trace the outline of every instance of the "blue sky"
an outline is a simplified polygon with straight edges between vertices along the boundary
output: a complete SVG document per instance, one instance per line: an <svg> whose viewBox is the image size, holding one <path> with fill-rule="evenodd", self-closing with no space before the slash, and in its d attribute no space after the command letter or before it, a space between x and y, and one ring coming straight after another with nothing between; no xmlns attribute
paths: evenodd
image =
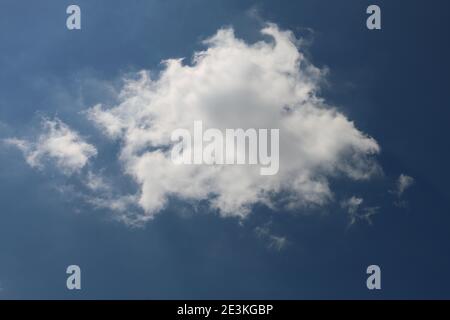
<svg viewBox="0 0 450 320"><path fill-rule="evenodd" d="M98 103L116 105L111 92L121 87L123 77L145 68L156 75L164 68L160 63L163 59L189 57L206 46L200 42L213 35L222 27L233 26L237 37L251 43L261 40L260 28L268 20L309 43L302 51L314 66L330 70L319 94L357 125L358 129L374 138L382 149L375 159L384 172L363 183L336 178L329 180L335 199L320 208L282 209L272 210L257 202L244 222L236 218L224 218L202 202L196 211L182 199L172 198L160 213L142 227L134 228L116 220L110 210L96 208L80 200L78 192L82 185L78 177L62 174L52 165L40 171L30 167L18 149L0 145L0 299L55 298L148 299L245 298L254 299L369 298L450 298L450 238L449 171L450 155L448 144L450 111L447 91L449 66L448 23L449 4L444 1L375 1L382 9L382 31L368 31L365 24L368 1L231 1L76 1L82 12L82 31L68 31L65 26L67 1L32 2L2 0L0 7L0 71L0 139L15 137L30 139L39 135L42 117L59 118L97 147L98 153L92 168L104 170L121 192L135 193L140 188L122 173L116 159L122 143L108 141L86 118L85 111ZM362 197L366 206L379 207L371 225L362 220L352 225L341 200L352 196ZM380 265L382 272L382 291L369 291L366 287L366 267L372 264ZM82 270L82 291L66 290L66 266L78 264ZM392 192L401 173L414 177L414 184L399 197ZM270 246L270 238L257 232L259 227L288 240L280 251ZM404 200L405 206L395 204Z"/></svg>

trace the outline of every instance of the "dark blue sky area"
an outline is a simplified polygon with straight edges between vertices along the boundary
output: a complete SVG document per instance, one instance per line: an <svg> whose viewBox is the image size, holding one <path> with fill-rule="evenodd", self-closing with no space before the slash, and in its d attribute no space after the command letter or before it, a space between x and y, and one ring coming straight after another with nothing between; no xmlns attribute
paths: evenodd
<svg viewBox="0 0 450 320"><path fill-rule="evenodd" d="M30 169L17 150L0 147L0 298L62 298L132 298L147 299L243 298L298 299L325 298L450 298L450 168L449 139L450 135L449 60L450 3L444 0L384 1L342 0L252 1L248 0L94 1L44 1L0 0L0 138L30 134L40 114L57 115L88 135L91 129L84 125L79 112L108 98L108 92L95 81L116 82L124 73L144 69L159 70L161 60L173 57L190 57L194 51L202 48L201 41L223 26L234 26L237 35L251 42L260 39L261 20L270 21L312 41L307 53L315 65L330 68L329 83L322 93L328 102L338 106L363 131L374 137L383 149L378 159L385 174L368 184L362 183L346 186L336 182L333 188L337 195L361 194L370 204L381 206L373 225L358 224L348 229L348 217L336 203L315 214L276 212L257 206L249 220L241 227L235 219L223 219L212 213L180 214L184 204L175 202L144 228L134 229L112 220L109 213L93 209L56 191L54 185L60 177ZM287 236L289 243L283 251L272 250L254 233L254 227L270 222L273 232ZM401 172L413 176L416 184L404 195L409 205L403 209L394 205L395 196L388 192ZM66 6L77 3L82 9L82 31L68 31L65 26ZM75 263L82 268L82 291L67 291L65 267ZM378 4L382 11L382 30L370 31L365 27L366 9L369 4ZM366 287L366 266L378 264L382 270L382 291L369 291ZM250 16L247 11L257 7L260 18Z"/></svg>

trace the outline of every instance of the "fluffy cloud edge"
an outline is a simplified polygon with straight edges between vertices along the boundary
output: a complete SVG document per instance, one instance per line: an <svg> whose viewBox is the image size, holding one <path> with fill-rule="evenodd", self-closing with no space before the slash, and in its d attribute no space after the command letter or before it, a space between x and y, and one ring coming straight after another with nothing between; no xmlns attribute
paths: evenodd
<svg viewBox="0 0 450 320"><path fill-rule="evenodd" d="M42 169L49 162L54 163L64 174L69 175L79 172L88 162L91 158L97 156L97 149L92 145L86 142L77 132L73 130L66 124L57 118L52 119L42 118L42 131L36 141L14 138L8 138L3 140L6 144L18 148L23 154L27 163L33 168Z"/></svg>

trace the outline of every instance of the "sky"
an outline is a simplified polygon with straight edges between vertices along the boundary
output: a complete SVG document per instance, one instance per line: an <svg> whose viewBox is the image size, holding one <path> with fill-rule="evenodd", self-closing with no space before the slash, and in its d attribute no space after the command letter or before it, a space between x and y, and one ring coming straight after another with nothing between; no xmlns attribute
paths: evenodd
<svg viewBox="0 0 450 320"><path fill-rule="evenodd" d="M448 37L450 4L444 1L283 0L279 1L221 0L47 1L0 0L0 299L441 299L450 298L450 191L447 182L450 178L448 74L450 70ZM186 127L199 119L216 128L280 128L280 170L275 176L261 176L249 167L184 167L173 168L167 152L171 130ZM76 3L81 9L81 30L66 29L66 7ZM382 30L368 30L366 8L373 3L381 8ZM82 290L68 290L66 269L70 265L80 265ZM377 264L381 270L381 290L368 290L366 268Z"/></svg>

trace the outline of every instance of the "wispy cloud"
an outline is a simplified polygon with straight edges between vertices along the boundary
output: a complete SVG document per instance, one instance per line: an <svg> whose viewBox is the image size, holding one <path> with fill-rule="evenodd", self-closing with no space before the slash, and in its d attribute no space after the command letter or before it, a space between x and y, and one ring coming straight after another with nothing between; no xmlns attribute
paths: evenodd
<svg viewBox="0 0 450 320"><path fill-rule="evenodd" d="M346 210L349 216L349 227L354 225L359 221L363 221L370 225L374 224L373 223L372 217L379 211L380 207L369 207L363 206L364 199L354 196L341 202L341 207Z"/></svg>
<svg viewBox="0 0 450 320"><path fill-rule="evenodd" d="M54 163L62 172L69 175L80 171L87 163L90 158L97 155L97 150L93 145L86 143L82 137L76 132L71 129L64 123L60 120L56 118L52 120L45 118L42 121L42 132L36 141L32 141L15 138L9 138L4 140L5 143L16 147L23 152L26 161L32 168L42 168L47 161Z"/></svg>
<svg viewBox="0 0 450 320"><path fill-rule="evenodd" d="M95 172L89 171L88 172L86 176L83 181L86 186L91 190L97 192L107 192L111 190L111 185L107 183L102 175L94 173Z"/></svg>
<svg viewBox="0 0 450 320"><path fill-rule="evenodd" d="M271 230L271 223L266 223L265 225L256 227L255 230L256 235L260 238L267 242L267 244L268 248L276 251L280 251L284 249L289 242L286 237L273 234Z"/></svg>
<svg viewBox="0 0 450 320"><path fill-rule="evenodd" d="M403 174L401 174L398 178L396 185L395 193L399 196L399 197L403 195L403 193L413 185L415 181L413 177Z"/></svg>
<svg viewBox="0 0 450 320"><path fill-rule="evenodd" d="M415 179L412 177L405 174L401 174L398 178L396 182L394 190L390 191L398 198L394 201L394 205L401 208L405 208L408 207L408 202L405 200L403 198L404 193L415 184Z"/></svg>

